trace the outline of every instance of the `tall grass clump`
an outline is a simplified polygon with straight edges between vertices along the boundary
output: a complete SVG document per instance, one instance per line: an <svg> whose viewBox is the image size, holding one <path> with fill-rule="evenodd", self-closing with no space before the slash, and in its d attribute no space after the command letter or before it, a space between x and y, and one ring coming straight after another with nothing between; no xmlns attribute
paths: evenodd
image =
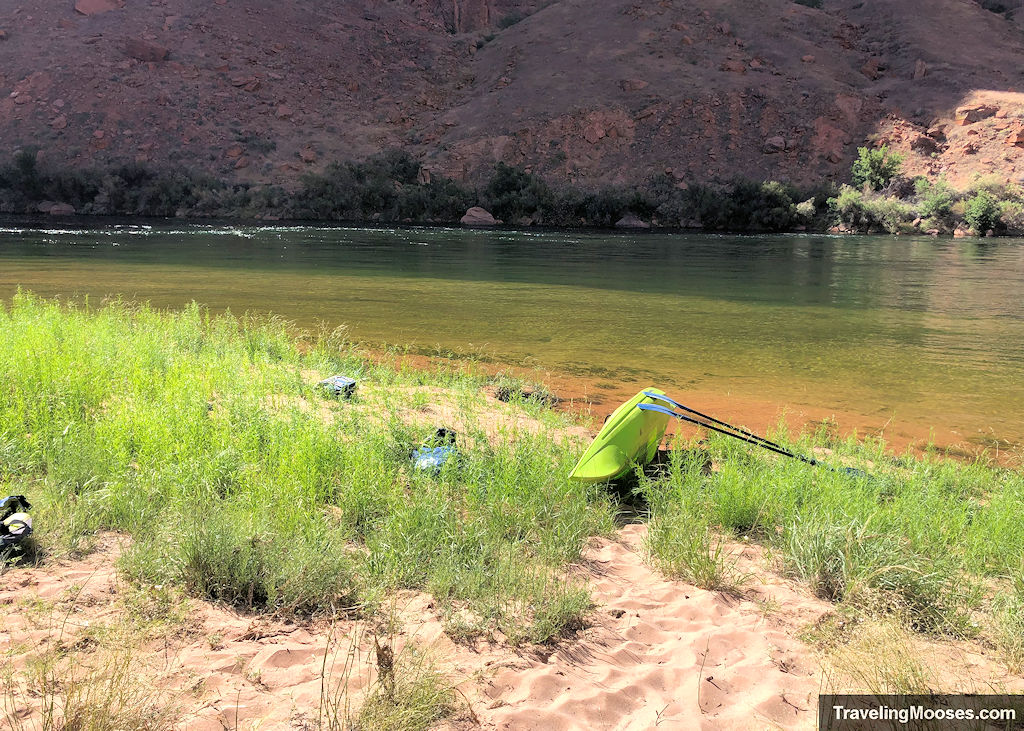
<svg viewBox="0 0 1024 731"><path fill-rule="evenodd" d="M721 573L726 565L707 535L751 539L770 547L788 573L808 582L818 596L869 615L894 617L910 629L931 634L971 636L981 632L999 638L1009 658L1018 652L1012 639L1020 621L1021 590L1005 577L1020 576L1019 558L1024 552L1024 530L1018 518L1024 508L1024 474L980 460L964 464L931 453L920 459L891 455L878 441L829 440L831 470L780 457L716 434L703 441L678 444L662 476L640 478L652 512L649 546L656 561L670 573L698 583ZM773 437L801 453L810 453L817 438L808 435L795 439L782 431ZM859 465L869 474L844 471L843 464Z"/></svg>
<svg viewBox="0 0 1024 731"><path fill-rule="evenodd" d="M396 638L391 631L374 634L369 657L364 658L359 644L367 638L361 632L349 637L347 648L336 648L332 662L325 653L321 677L322 687L317 728L327 731L420 731L431 727L439 720L451 714L459 704L457 692L453 685L437 667L430 656L411 642L396 650ZM359 697L352 697L353 675L360 665L369 665L366 691ZM345 657L339 658L343 649Z"/></svg>
<svg viewBox="0 0 1024 731"><path fill-rule="evenodd" d="M992 610L995 620L992 633L994 643L1011 672L1021 672L1024 668L1024 565L1009 578L1009 587L994 598Z"/></svg>
<svg viewBox="0 0 1024 731"><path fill-rule="evenodd" d="M557 435L566 420L537 402L529 406L541 427L539 434L506 426L499 434L483 420L485 377L457 372L418 373L362 359L340 332L308 335L302 349L285 321L214 315L195 305L173 313L119 302L74 307L20 293L0 313L0 479L35 502L36 528L43 554L88 549L90 537L103 528L127 532L134 538L121 563L126 575L141 582L178 585L198 596L251 610L290 614L371 612L386 592L404 588L429 590L443 603L467 606L507 636L542 641L579 622L590 601L584 590L564 581L563 568L578 556L587 537L611 528L613 509L602 492L570 483L565 476L577 449ZM462 458L435 474L413 470L408 454L434 427L409 422L414 404L436 398L439 387L457 414ZM337 371L358 377L361 386L352 400L326 399L313 384Z"/></svg>
<svg viewBox="0 0 1024 731"><path fill-rule="evenodd" d="M16 670L12 664L0 670L0 703L6 728L16 731L48 731L80 729L84 731L161 731L179 728L182 712L176 700L149 683L153 670L139 661L132 648L139 638L121 628L99 628L88 637L92 647L88 653L73 653L60 641L64 634L59 630L47 640L56 640L28 659L24 667Z"/></svg>

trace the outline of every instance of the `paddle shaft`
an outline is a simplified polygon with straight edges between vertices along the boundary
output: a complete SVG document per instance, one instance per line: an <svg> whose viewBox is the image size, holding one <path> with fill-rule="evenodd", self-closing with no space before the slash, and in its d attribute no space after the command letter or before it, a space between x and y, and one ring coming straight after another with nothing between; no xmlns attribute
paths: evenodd
<svg viewBox="0 0 1024 731"><path fill-rule="evenodd" d="M822 465L818 460L791 452L776 444L744 430L739 429L723 422L705 417L734 431L728 430L675 412L663 407L647 404L639 404L638 407L643 410L651 410L665 413L678 419L761 447L784 456L799 460L811 465Z"/></svg>
<svg viewBox="0 0 1024 731"><path fill-rule="evenodd" d="M650 397L670 403L677 408L730 430L737 432L761 443L768 448L778 451L782 453L787 453L784 447L772 441L743 429L727 423L686 406L668 397L652 393L644 392ZM797 458L798 455L791 455Z"/></svg>

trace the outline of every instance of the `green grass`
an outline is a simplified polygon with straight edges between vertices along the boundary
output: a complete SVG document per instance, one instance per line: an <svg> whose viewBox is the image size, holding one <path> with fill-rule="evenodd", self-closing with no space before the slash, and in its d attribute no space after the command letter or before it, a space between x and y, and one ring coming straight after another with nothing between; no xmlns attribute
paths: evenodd
<svg viewBox="0 0 1024 731"><path fill-rule="evenodd" d="M541 430L489 426L483 387L494 383L465 367L426 371L364 360L339 331L297 337L285 321L213 316L196 306L168 313L121 302L75 307L21 293L0 310L0 493L26 494L33 503L40 557L86 550L97 531L114 528L133 536L120 569L141 586L161 585L250 610L283 614L375 615L386 598L401 588L432 593L454 637L502 634L512 643L545 642L580 626L591 602L586 586L566 580L565 566L579 557L586 538L613 530L616 506L603 488L574 485L565 478L580 448L558 437L567 420L535 399L521 398L526 385L506 379L519 392L508 406L541 422ZM921 459L890 454L879 441L840 440L825 431L796 438L782 432L773 437L806 454L817 444L834 451L824 461L863 467L871 478L805 465L712 434L704 443L678 443L658 476L641 476L639 489L650 506L650 551L664 573L709 588L733 590L743 582L720 538L741 537L770 547L788 573L807 582L817 594L847 610L894 619L913 632L985 639L1015 668L1024 663L1020 634L1024 623L1024 474L981 460L967 464L930 453ZM411 470L408 450L441 425L457 426L463 459L434 475ZM340 372L358 377L361 385L352 401L327 400L313 385L318 377ZM459 424L428 424L407 419L441 397L453 409Z"/></svg>
<svg viewBox="0 0 1024 731"><path fill-rule="evenodd" d="M929 634L989 637L1012 665L1023 657L1018 640L1024 598L1021 557L1024 553L1024 474L980 459L967 465L932 453L919 458L889 454L880 442L829 438L825 433L793 439L783 431L773 437L804 454L815 444L826 444L834 451L823 460L840 467L845 463L863 468L869 477L807 465L713 434L703 443L678 443L662 476L642 477L640 488L649 502L651 514L649 547L656 561L670 573L703 585L716 586L729 565L708 534L754 540L771 548L789 574L808 582L818 596L867 614L899 617L908 628Z"/></svg>
<svg viewBox="0 0 1024 731"><path fill-rule="evenodd" d="M495 439L482 420L486 377L452 370L425 372L364 361L339 332L296 338L284 321L212 316L196 305L171 313L114 301L99 308L67 306L20 292L0 316L0 490L31 497L41 555L87 550L90 537L103 528L125 531L134 538L121 563L125 575L142 583L178 585L191 594L252 610L298 614L351 612L369 615L392 589L422 589L444 602L462 602L512 639L544 641L579 623L590 602L583 588L564 581L563 567L578 556L586 538L613 528L613 506L600 490L571 485L565 478L577 448L556 436L566 418L531 403L529 412L544 423L540 435L508 428ZM458 413L465 460L433 476L410 470L408 451L433 429L398 418L423 398L410 396L420 385L442 387ZM361 387L352 401L326 400L311 384L337 371L358 377Z"/></svg>

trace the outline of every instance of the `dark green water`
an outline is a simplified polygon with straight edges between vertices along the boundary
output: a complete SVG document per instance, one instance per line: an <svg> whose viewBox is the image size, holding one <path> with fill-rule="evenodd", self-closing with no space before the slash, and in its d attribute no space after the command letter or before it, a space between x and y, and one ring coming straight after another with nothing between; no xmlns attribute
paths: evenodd
<svg viewBox="0 0 1024 731"><path fill-rule="evenodd" d="M911 438L934 433L939 442L1024 442L1024 240L956 241L900 237L736 236L291 227L223 227L174 224L85 226L0 222L0 295L9 296L20 286L48 296L96 298L115 293L174 308L194 299L218 310L274 312L302 324L347 324L353 338L478 354L587 378L598 387L622 381L655 383L674 395L711 394L776 410L784 406L819 415L835 412L843 426L876 427Z"/></svg>

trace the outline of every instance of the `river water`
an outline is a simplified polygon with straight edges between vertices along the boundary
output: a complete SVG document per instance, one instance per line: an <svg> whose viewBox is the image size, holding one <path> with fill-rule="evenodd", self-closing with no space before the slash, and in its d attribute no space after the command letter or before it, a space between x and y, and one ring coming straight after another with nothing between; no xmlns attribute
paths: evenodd
<svg viewBox="0 0 1024 731"><path fill-rule="evenodd" d="M761 429L785 410L790 420L811 421L834 416L843 430L880 431L897 443L931 438L941 444L999 447L1024 444L1024 241L801 235L743 236L691 234L471 230L436 228L367 228L156 224L62 224L14 219L0 222L0 296L9 297L19 286L46 296L98 299L113 293L171 308L195 300L216 310L274 312L303 326L347 324L352 337L374 344L408 344L424 352L449 352L537 369L565 389L589 396L606 410L640 386L653 384L686 401Z"/></svg>

